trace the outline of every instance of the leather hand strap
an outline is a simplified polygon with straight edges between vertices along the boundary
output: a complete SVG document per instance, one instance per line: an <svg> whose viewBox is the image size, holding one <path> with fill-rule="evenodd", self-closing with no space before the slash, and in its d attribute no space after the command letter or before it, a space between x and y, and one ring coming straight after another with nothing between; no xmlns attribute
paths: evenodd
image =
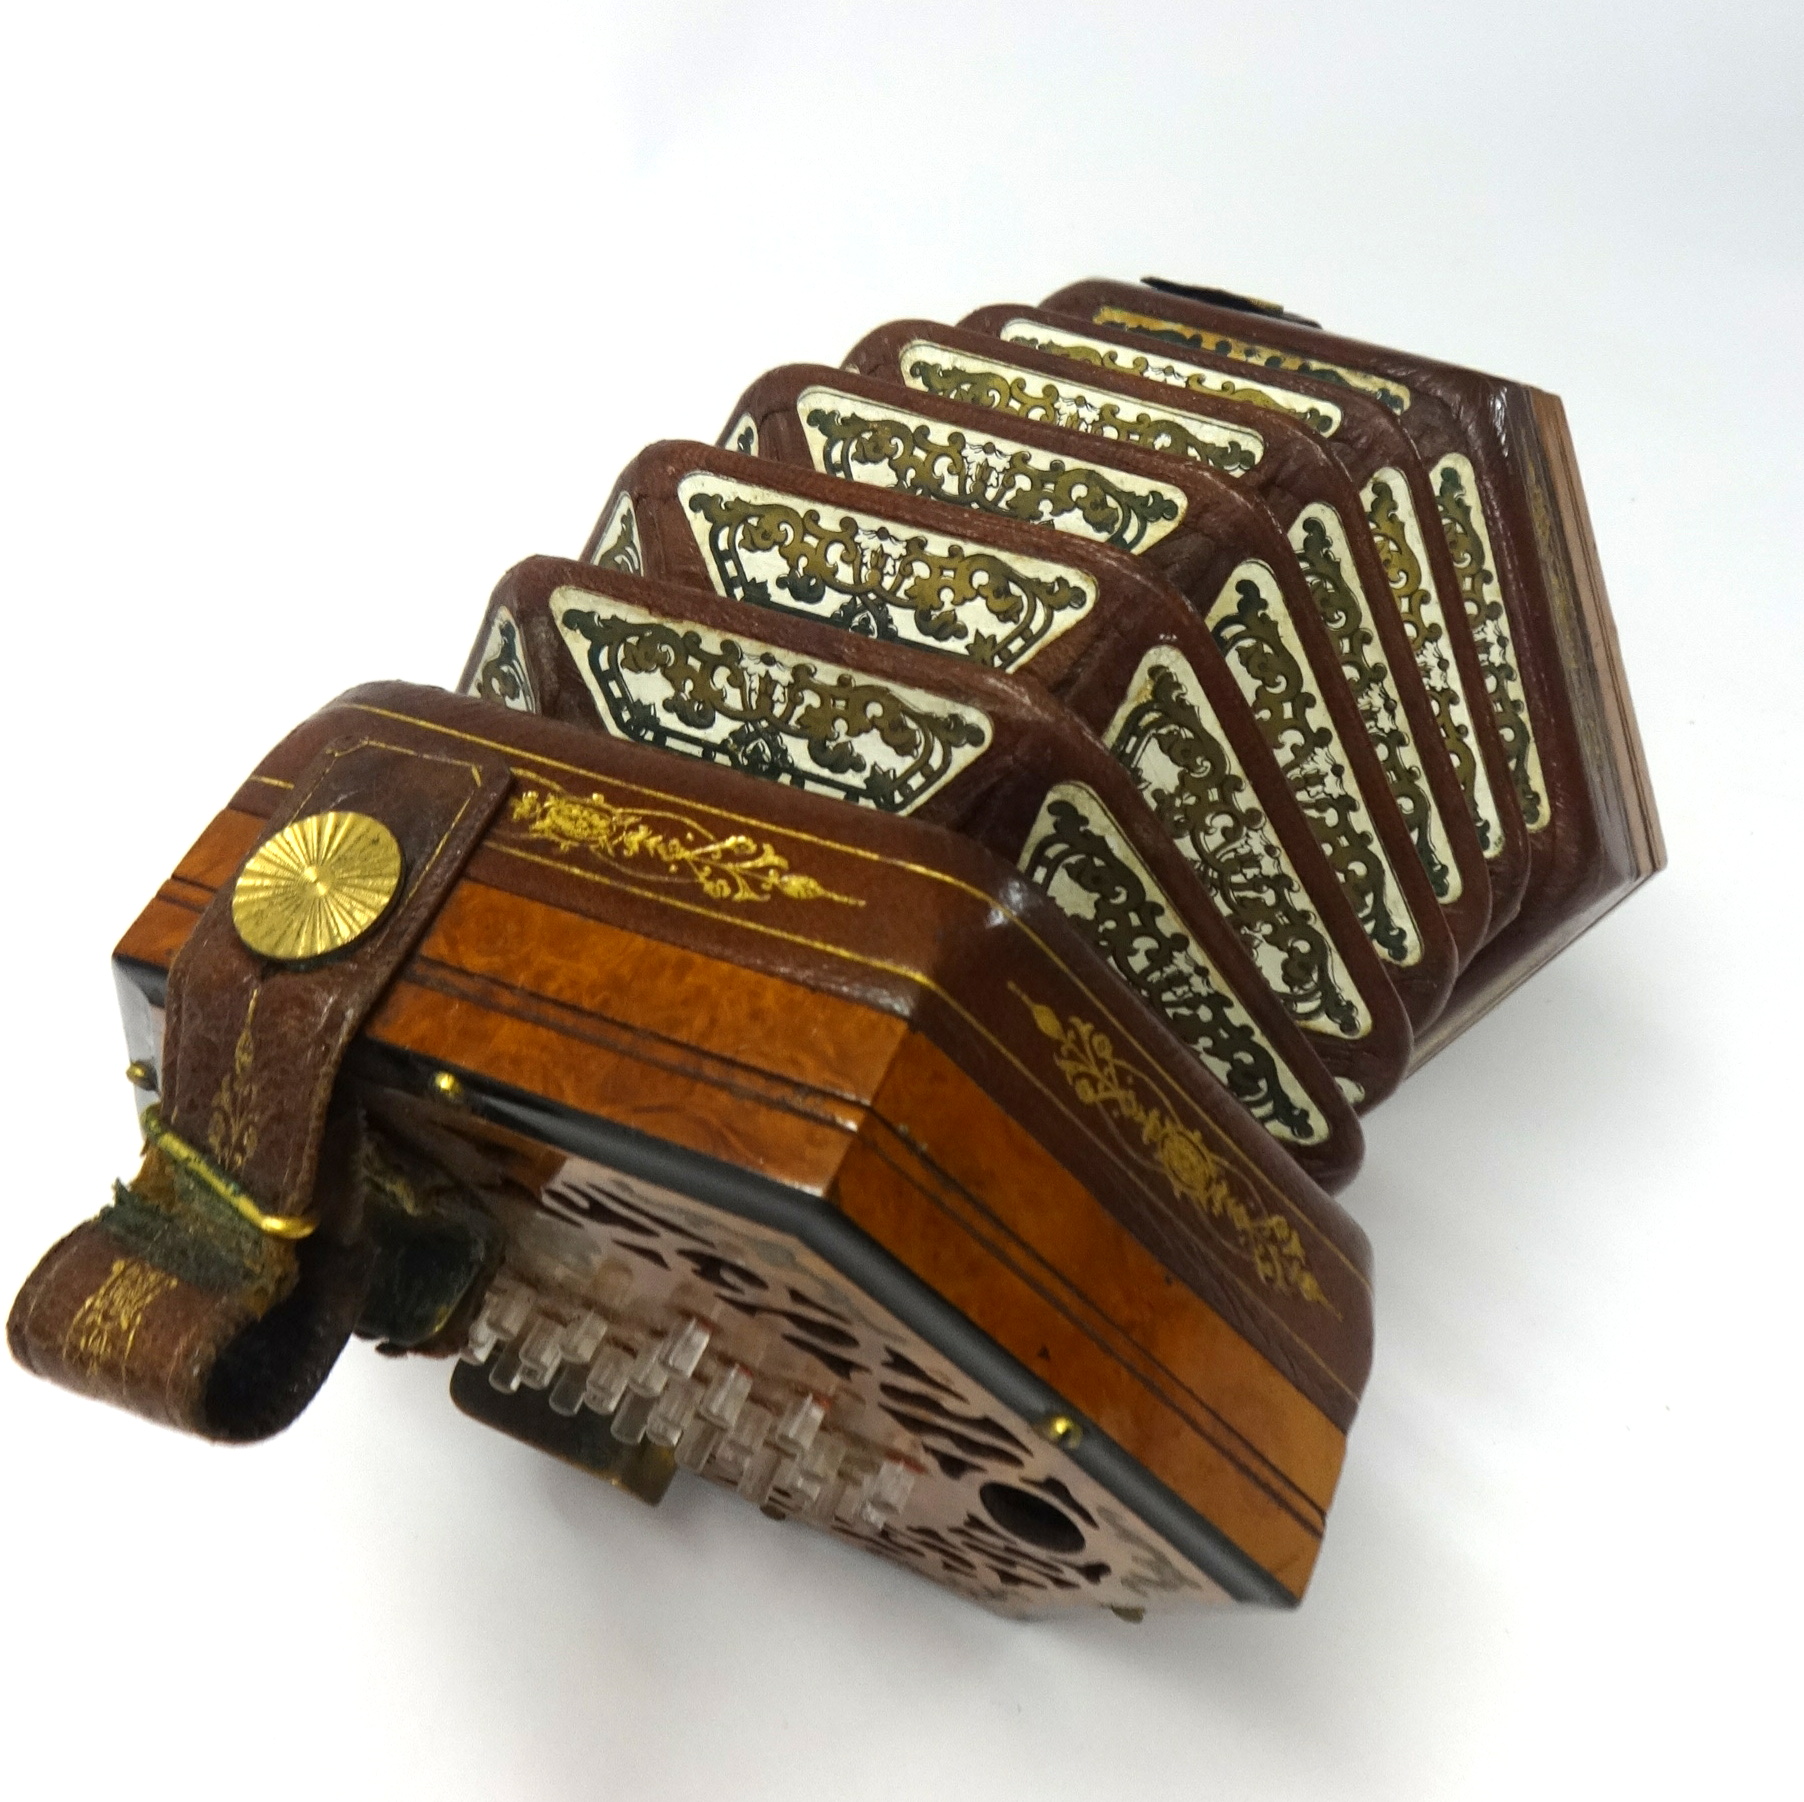
<svg viewBox="0 0 1804 1802"><path fill-rule="evenodd" d="M376 926L341 952L307 964L280 963L253 953L233 925L233 883L221 888L170 968L162 1070L163 1123L267 1217L262 1227L228 1205L212 1185L153 1146L135 1183L116 1187L114 1205L54 1246L22 1288L7 1325L13 1355L38 1375L168 1424L217 1439L258 1439L287 1425L310 1400L348 1338L368 1288L373 1254L360 1213L356 1174L367 1167L359 1116L333 1105L338 1068L356 1032L436 914L509 789L510 771L500 758L441 757L365 738L335 741L308 767L263 842L294 821L334 810L378 819L400 844L402 885Z"/></svg>

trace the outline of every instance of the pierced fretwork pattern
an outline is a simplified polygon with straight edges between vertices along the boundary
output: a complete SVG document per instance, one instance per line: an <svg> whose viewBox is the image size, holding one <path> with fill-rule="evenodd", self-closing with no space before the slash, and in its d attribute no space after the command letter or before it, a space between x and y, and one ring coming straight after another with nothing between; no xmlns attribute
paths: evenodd
<svg viewBox="0 0 1804 1802"><path fill-rule="evenodd" d="M675 1465L739 1493L775 1517L813 1525L991 1607L1015 1614L1227 1602L1218 1586L1118 1503L1065 1454L797 1240L594 1162L571 1159L542 1193L539 1206L511 1218L507 1263L474 1326L465 1360L487 1367L495 1389L541 1391L555 1412L595 1411L624 1444L667 1447Z"/></svg>

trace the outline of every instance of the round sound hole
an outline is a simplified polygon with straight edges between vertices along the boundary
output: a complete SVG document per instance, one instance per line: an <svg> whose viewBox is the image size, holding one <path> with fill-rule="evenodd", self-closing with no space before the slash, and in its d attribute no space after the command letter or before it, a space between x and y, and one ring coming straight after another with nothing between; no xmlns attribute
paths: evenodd
<svg viewBox="0 0 1804 1802"><path fill-rule="evenodd" d="M1086 1544L1083 1535L1075 1523L1055 1505L1024 1489L998 1482L982 1485L979 1494L983 1507L995 1523L1014 1538L1043 1550L1060 1553L1080 1553Z"/></svg>

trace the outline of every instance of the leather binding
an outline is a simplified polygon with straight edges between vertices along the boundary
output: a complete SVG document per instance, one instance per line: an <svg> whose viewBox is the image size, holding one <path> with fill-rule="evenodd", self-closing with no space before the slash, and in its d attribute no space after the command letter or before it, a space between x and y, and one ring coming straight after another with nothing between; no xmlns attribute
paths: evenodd
<svg viewBox="0 0 1804 1802"><path fill-rule="evenodd" d="M284 739L207 829L115 953L150 1051L161 997L272 815L329 743L365 736L416 758L505 764L513 787L365 1021L338 1080L340 1105L412 1123L415 1142L457 1146L471 1180L514 1195L507 1264L488 1294L552 1307L557 1283L588 1281L574 1243L606 1250L614 1333L656 1348L675 1310L704 1309L731 1346L762 1342L759 1379L811 1387L833 1404L823 1427L853 1447L912 1446L915 1501L886 1513L868 1475L871 1513L808 1514L799 1465L754 1475L760 1499L1007 1612L1232 1600L1287 1605L1307 1583L1370 1356L1368 1253L1359 1229L1172 1039L1034 888L985 850L920 820L851 807L558 722L402 684L356 689ZM642 1440L629 1459L589 1407L561 1414L533 1325L459 1362L453 1390L464 1408L644 1494L669 1481L674 1456Z"/></svg>
<svg viewBox="0 0 1804 1802"><path fill-rule="evenodd" d="M1432 479L1424 519L1440 519L1458 592L1487 646L1484 671L1516 788L1530 812L1530 880L1519 916L1463 977L1454 1004L1422 1041L1417 1060L1430 1057L1662 866L1665 850L1563 409L1557 397L1524 384L1322 331L1289 317L1258 318L1210 303L1205 290L1091 280L1061 289L1042 304L1052 313L1233 376L1257 366L1260 381L1334 398L1365 392L1388 410Z"/></svg>
<svg viewBox="0 0 1804 1802"><path fill-rule="evenodd" d="M993 413L850 371L798 364L769 372L748 389L729 418L755 422L759 455L1034 523L1140 555L1241 655L1229 654L1298 795L1413 1020L1428 1022L1440 1011L1457 971L1455 947L1294 557L1268 510L1224 478L1182 459L1011 416L1001 427Z"/></svg>
<svg viewBox="0 0 1804 1802"><path fill-rule="evenodd" d="M234 927L230 884L209 902L169 968L160 1076L162 1122L240 1186L277 1223L316 1229L293 1240L248 1224L207 1194L151 1144L140 1177L118 1188L114 1204L53 1247L25 1283L8 1318L9 1344L19 1361L38 1375L161 1422L224 1441L263 1438L291 1422L323 1381L361 1314L379 1254L357 1202L366 1151L355 1119L333 1106L338 1069L352 1038L428 925L506 790L506 768L480 752L448 756L361 735L328 743L282 787L269 832L315 813L348 809L381 820L400 843L404 874L400 892L375 930L341 954L304 966L276 964L251 952Z"/></svg>
<svg viewBox="0 0 1804 1802"><path fill-rule="evenodd" d="M619 568L630 522L630 568L887 641L899 640L1043 685L1121 761L1258 965L1260 974L1334 1072L1356 1085L1359 1107L1390 1091L1402 1047L1381 1048L1385 1032L1396 1033L1397 1003L1382 991L1387 979L1215 642L1180 597L1136 559L986 513L947 514L941 503L896 492L852 492L836 479L696 443L649 446L623 474L602 509L584 559ZM467 692L496 692L490 669L505 681L506 608L493 606L461 684Z"/></svg>
<svg viewBox="0 0 1804 1802"><path fill-rule="evenodd" d="M1337 1188L1355 1172L1364 1146L1358 1125L1316 1047L1374 1086L1394 1084L1408 1059L1409 1032L1374 957L1358 965L1380 1023L1361 1041L1332 1041L1300 1032L1120 765L1036 684L700 591L559 559L531 558L502 579L471 658L474 664L502 614L517 629L520 661L545 715L867 807L911 814L974 838L1040 883L1165 1023L1316 1180Z"/></svg>
<svg viewBox="0 0 1804 1802"><path fill-rule="evenodd" d="M1188 459L1221 475L1269 510L1291 547L1399 810L1407 823L1463 967L1493 929L1491 864L1498 868L1498 927L1512 912L1526 868L1526 846L1518 823L1512 839L1493 831L1483 846L1387 574L1364 520L1358 489L1342 459L1360 473L1360 457L1347 446L1362 422L1347 423L1347 409L1311 401L1289 413L1242 382L1237 399L1187 392L1076 357L1059 332L1036 320L1020 331L1019 309L996 308L973 315L958 327L911 319L882 326L855 345L845 364L917 389ZM1424 657L1444 655L1438 630ZM1456 735L1455 746L1468 758L1472 748Z"/></svg>

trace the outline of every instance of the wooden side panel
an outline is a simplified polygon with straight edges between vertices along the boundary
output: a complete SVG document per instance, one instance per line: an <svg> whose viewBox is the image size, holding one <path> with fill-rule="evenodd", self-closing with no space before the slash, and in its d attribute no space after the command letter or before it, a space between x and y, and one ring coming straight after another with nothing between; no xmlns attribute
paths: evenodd
<svg viewBox="0 0 1804 1802"><path fill-rule="evenodd" d="M411 979L396 985L369 1024L369 1037L383 1044L494 1082L527 1091L558 1107L618 1123L684 1149L728 1162L807 1191L821 1194L835 1176L846 1142L845 1128L809 1119L758 1094L724 1088L702 1070L686 1070L636 1054L634 1038L624 1035L613 1045L573 1034L555 1020L531 1020L509 1005L481 1005L468 993L444 993Z"/></svg>
<svg viewBox="0 0 1804 1802"><path fill-rule="evenodd" d="M373 1041L831 1198L852 1220L1300 1596L1311 1571L1344 1452L1344 1435L1236 1327L1179 1280L1049 1151L935 1044L897 1015L466 878L365 1029ZM217 818L119 946L122 957L165 967L218 885L228 880L261 831L261 819L240 807Z"/></svg>
<svg viewBox="0 0 1804 1802"><path fill-rule="evenodd" d="M937 1220L923 1210L922 1189L865 1139L849 1155L834 1197L845 1212L954 1306L982 1317L987 1332L1031 1369L1040 1373L1162 1480L1275 1576L1292 1594L1301 1596L1320 1548L1321 1515L1281 1482L1261 1482L1249 1464L1239 1464L1097 1345L1078 1321L974 1235L940 1213Z"/></svg>
<svg viewBox="0 0 1804 1802"><path fill-rule="evenodd" d="M997 1109L929 1040L909 1038L876 1101L876 1111L905 1135L896 1145L868 1132L849 1156L833 1195L843 1211L945 1297L984 1320L988 1331L1167 1484L1218 1522L1269 1569L1305 1576L1344 1459L1345 1436L1204 1302L1181 1285L1017 1124Z"/></svg>
<svg viewBox="0 0 1804 1802"><path fill-rule="evenodd" d="M906 1123L909 1143L941 1207L1048 1295L1093 1341L1093 1353L1128 1366L1183 1413L1211 1420L1200 1429L1234 1437L1239 1448L1295 1489L1298 1503L1325 1514L1341 1467L1346 1437L1211 1307L1183 1285L1017 1122L1002 1111L929 1040L912 1035L899 1053L875 1102L875 1112L888 1123Z"/></svg>
<svg viewBox="0 0 1804 1802"><path fill-rule="evenodd" d="M1555 395L1531 388L1528 393L1547 468L1552 501L1571 561L1577 617L1574 622L1588 658L1590 682L1582 697L1597 714L1595 729L1622 812L1637 879L1666 867L1666 851L1613 616L1563 404Z"/></svg>
<svg viewBox="0 0 1804 1802"><path fill-rule="evenodd" d="M554 906L466 879L445 907L421 948L421 957L474 975L505 981L519 991L701 1049L728 1061L862 1104L874 1092L905 1029L901 1021L849 1001L609 925Z"/></svg>

